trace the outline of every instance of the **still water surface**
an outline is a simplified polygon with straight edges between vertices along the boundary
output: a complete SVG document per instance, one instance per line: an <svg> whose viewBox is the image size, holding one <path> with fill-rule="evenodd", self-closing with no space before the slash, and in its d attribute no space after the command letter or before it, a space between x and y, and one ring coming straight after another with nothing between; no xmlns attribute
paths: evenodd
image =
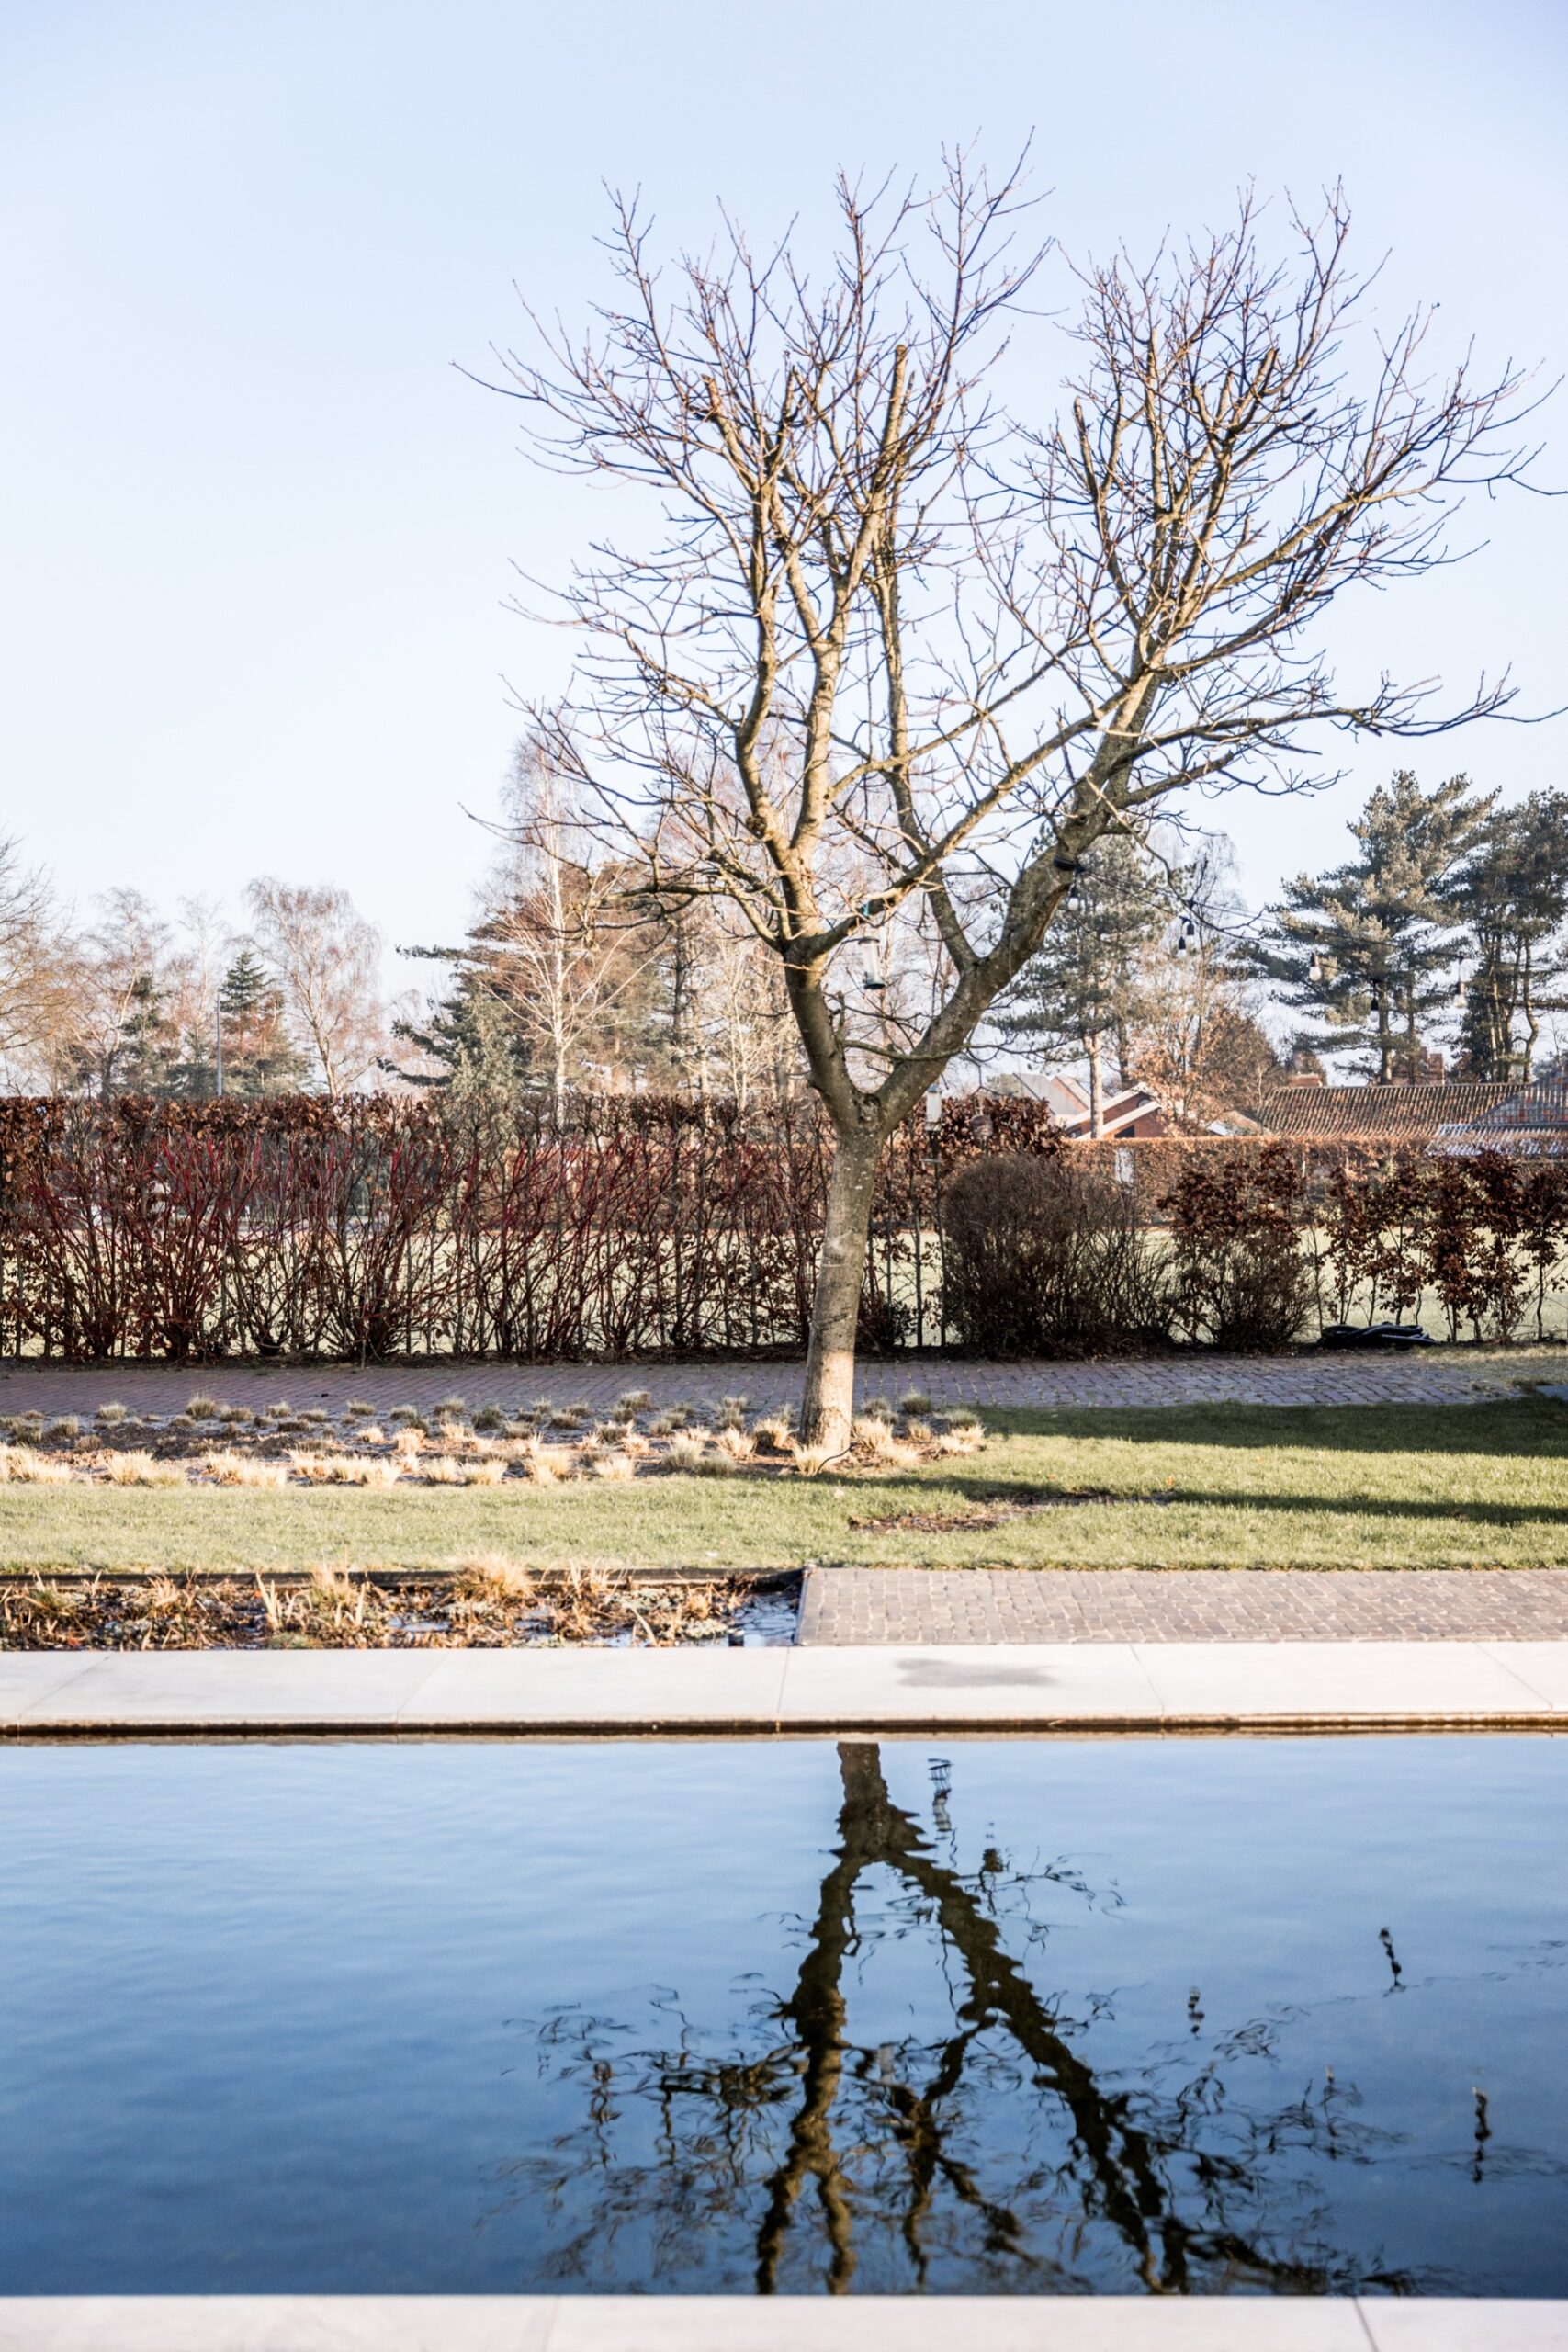
<svg viewBox="0 0 1568 2352"><path fill-rule="evenodd" d="M1568 2295L1568 1743L1539 1737L1313 1741L37 1746L0 1753L0 2291L1342 2291Z"/></svg>

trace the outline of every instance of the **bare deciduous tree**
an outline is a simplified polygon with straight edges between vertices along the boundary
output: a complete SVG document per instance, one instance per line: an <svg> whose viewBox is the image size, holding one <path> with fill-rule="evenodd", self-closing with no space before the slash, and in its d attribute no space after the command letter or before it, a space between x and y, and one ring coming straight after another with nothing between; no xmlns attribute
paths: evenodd
<svg viewBox="0 0 1568 2352"><path fill-rule="evenodd" d="M283 992L289 1024L315 1063L320 1083L333 1100L351 1090L378 1062L388 1043L388 1019L380 990L381 939L376 929L358 915L346 891L332 887L288 886L265 876L251 883L246 893L258 949Z"/></svg>
<svg viewBox="0 0 1568 2352"><path fill-rule="evenodd" d="M491 985L505 991L512 1014L547 1078L558 1114L570 1089L610 1062L610 1035L637 993L644 967L635 934L646 926L627 906L625 872L606 862L596 831L574 802L574 779L564 779L536 741L519 744L505 799L512 853L497 883L486 932L494 947Z"/></svg>
<svg viewBox="0 0 1568 2352"><path fill-rule="evenodd" d="M543 458L649 493L664 520L642 547L599 546L565 591L567 613L587 640L570 723L557 719L552 752L594 790L651 893L726 897L782 966L808 1068L838 1138L801 1421L813 1443L847 1442L857 1317L874 1173L883 1145L1037 948L1089 847L1192 786L1298 787L1314 737L1331 729L1421 735L1505 707L1504 687L1439 708L1427 684L1339 691L1317 641L1329 605L1350 590L1393 585L1445 560L1444 527L1468 486L1517 478L1517 379L1425 380L1426 316L1350 354L1367 294L1346 263L1347 214L1336 198L1279 265L1261 256L1251 208L1208 244L1078 270L1077 368L1054 422L1023 428L1000 416L988 393L996 359L1043 256L1010 251L1019 199L956 162L931 198L890 202L840 185L840 249L818 282L785 243L762 258L728 225L717 252L660 277L633 208L617 214L618 300L582 340L540 326L533 356L509 356L507 390L528 404ZM935 939L938 985L919 1016L869 1005L855 967L912 930Z"/></svg>
<svg viewBox="0 0 1568 2352"><path fill-rule="evenodd" d="M0 838L0 1062L10 1083L30 1079L59 1062L62 1045L73 1034L77 995L76 957L67 939L48 878L24 864L20 842Z"/></svg>

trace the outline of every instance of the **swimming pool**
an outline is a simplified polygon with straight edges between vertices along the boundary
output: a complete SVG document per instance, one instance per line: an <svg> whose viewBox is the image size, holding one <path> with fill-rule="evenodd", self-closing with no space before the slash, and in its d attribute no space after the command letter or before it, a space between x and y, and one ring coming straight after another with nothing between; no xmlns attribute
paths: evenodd
<svg viewBox="0 0 1568 2352"><path fill-rule="evenodd" d="M1568 1744L1540 1736L1288 1739L21 1744L0 1754L0 2292L1121 2291L1568 2295Z"/></svg>

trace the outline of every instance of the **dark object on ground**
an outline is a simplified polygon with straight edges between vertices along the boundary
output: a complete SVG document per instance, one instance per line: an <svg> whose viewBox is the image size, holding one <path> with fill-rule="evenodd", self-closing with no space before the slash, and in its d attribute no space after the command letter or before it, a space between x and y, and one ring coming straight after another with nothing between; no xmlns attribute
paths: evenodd
<svg viewBox="0 0 1568 2352"><path fill-rule="evenodd" d="M1386 1322L1366 1326L1341 1324L1325 1327L1320 1334L1319 1344L1325 1348L1345 1350L1405 1348L1413 1346L1430 1346L1437 1343L1420 1326Z"/></svg>

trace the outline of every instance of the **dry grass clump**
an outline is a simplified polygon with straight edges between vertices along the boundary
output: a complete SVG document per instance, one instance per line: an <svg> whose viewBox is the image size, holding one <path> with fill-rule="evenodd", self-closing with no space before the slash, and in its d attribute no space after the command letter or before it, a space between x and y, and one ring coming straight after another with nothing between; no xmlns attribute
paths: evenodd
<svg viewBox="0 0 1568 2352"><path fill-rule="evenodd" d="M186 1416L194 1420L215 1419L220 1417L221 1410L221 1401L203 1392L198 1392L187 1400L185 1409Z"/></svg>
<svg viewBox="0 0 1568 2352"><path fill-rule="evenodd" d="M699 1467L707 1453L707 1442L705 1433L676 1429L665 1448L663 1459L668 1469L679 1472L692 1472Z"/></svg>
<svg viewBox="0 0 1568 2352"><path fill-rule="evenodd" d="M110 1485L156 1487L184 1486L187 1483L186 1468L181 1463L159 1460L146 1451L133 1450L110 1456L103 1465L103 1476Z"/></svg>
<svg viewBox="0 0 1568 2352"><path fill-rule="evenodd" d="M751 1433L760 1452L773 1454L784 1454L788 1452L791 1437L791 1419L787 1411L759 1416L752 1423Z"/></svg>
<svg viewBox="0 0 1568 2352"><path fill-rule="evenodd" d="M929 1395L918 1389L910 1389L899 1399L899 1408L903 1415L922 1417L930 1415L933 1409L932 1400Z"/></svg>
<svg viewBox="0 0 1568 2352"><path fill-rule="evenodd" d="M117 1400L110 1400L99 1406L96 1409L95 1419L105 1427L112 1428L126 1421L128 1418L128 1409L124 1404Z"/></svg>
<svg viewBox="0 0 1568 2352"><path fill-rule="evenodd" d="M369 1401L362 1398L350 1398L344 1408L344 1418L353 1419L376 1419L378 1411L377 1407Z"/></svg>
<svg viewBox="0 0 1568 2352"><path fill-rule="evenodd" d="M57 1459L38 1453L31 1446L0 1445L0 1477L8 1482L33 1484L57 1484L70 1482L72 1473L68 1464Z"/></svg>
<svg viewBox="0 0 1568 2352"><path fill-rule="evenodd" d="M369 1487L389 1487L397 1481L400 1466L394 1462L351 1455L307 1453L297 1449L290 1452L289 1464L293 1473L309 1483Z"/></svg>
<svg viewBox="0 0 1568 2352"><path fill-rule="evenodd" d="M500 1485L505 1476L506 1466L503 1461L492 1458L464 1460L450 1456L437 1456L421 1460L412 1466L412 1475L428 1484L468 1487Z"/></svg>
<svg viewBox="0 0 1568 2352"><path fill-rule="evenodd" d="M942 1456L963 1456L972 1454L983 1449L984 1442L983 1434L979 1427L966 1425L961 1429L945 1430L939 1433L934 1442L936 1453Z"/></svg>
<svg viewBox="0 0 1568 2352"><path fill-rule="evenodd" d="M423 1430L427 1427L426 1418L417 1408L408 1405L400 1405L392 1408L387 1417L389 1423L402 1428Z"/></svg>
<svg viewBox="0 0 1568 2352"><path fill-rule="evenodd" d="M891 1423L879 1416L867 1414L855 1417L852 1425L852 1439L856 1447L878 1455L885 1455L896 1448Z"/></svg>
<svg viewBox="0 0 1568 2352"><path fill-rule="evenodd" d="M723 1453L737 1465L750 1461L756 1453L757 1447L755 1436L739 1424L725 1423L716 1431L714 1442L716 1451Z"/></svg>
<svg viewBox="0 0 1568 2352"><path fill-rule="evenodd" d="M961 1403L948 1407L943 1411L942 1418L950 1430L972 1430L977 1431L983 1427L981 1415L974 1406Z"/></svg>
<svg viewBox="0 0 1568 2352"><path fill-rule="evenodd" d="M602 1453L592 1464L592 1475L597 1478L607 1481L626 1481L636 1477L636 1462L623 1451L615 1450Z"/></svg>
<svg viewBox="0 0 1568 2352"><path fill-rule="evenodd" d="M909 1417L906 1421L904 1435L911 1442L918 1445L924 1445L932 1442L933 1430L929 1420L917 1417Z"/></svg>
<svg viewBox="0 0 1568 2352"><path fill-rule="evenodd" d="M366 1577L355 1578L344 1569L323 1565L313 1567L304 1587L287 1589L258 1580L259 1595L269 1631L268 1646L327 1645L359 1647L382 1645L386 1611Z"/></svg>
<svg viewBox="0 0 1568 2352"><path fill-rule="evenodd" d="M240 1404L230 1404L222 1406L217 1417L222 1423L236 1428L253 1424L255 1417L251 1408Z"/></svg>
<svg viewBox="0 0 1568 2352"><path fill-rule="evenodd" d="M496 1552L481 1552L458 1562L453 1579L453 1594L460 1600L487 1603L528 1601L535 1596L535 1577L525 1565Z"/></svg>
<svg viewBox="0 0 1568 2352"><path fill-rule="evenodd" d="M791 1451L794 1468L800 1476L809 1478L817 1476L831 1463L843 1458L827 1446L819 1443L807 1444L797 1439L792 1442Z"/></svg>
<svg viewBox="0 0 1568 2352"><path fill-rule="evenodd" d="M472 1427L477 1432L504 1432L507 1422L507 1417L501 1408L493 1404L483 1406L472 1416Z"/></svg>
<svg viewBox="0 0 1568 2352"><path fill-rule="evenodd" d="M219 1485L236 1487L281 1488L288 1484L288 1472L281 1463L227 1450L211 1453L202 1457L199 1466L202 1474Z"/></svg>
<svg viewBox="0 0 1568 2352"><path fill-rule="evenodd" d="M624 1392L616 1400L616 1411L618 1415L629 1419L647 1411L651 1406L651 1394L647 1388L635 1388Z"/></svg>
<svg viewBox="0 0 1568 2352"><path fill-rule="evenodd" d="M50 1422L44 1433L47 1439L59 1442L73 1441L81 1434L81 1423L79 1419L73 1415L63 1415L56 1418Z"/></svg>
<svg viewBox="0 0 1568 2352"><path fill-rule="evenodd" d="M573 1465L570 1451L564 1447L552 1447L535 1440L526 1442L521 1451L520 1459L525 1475L532 1483L547 1487L570 1476Z"/></svg>

